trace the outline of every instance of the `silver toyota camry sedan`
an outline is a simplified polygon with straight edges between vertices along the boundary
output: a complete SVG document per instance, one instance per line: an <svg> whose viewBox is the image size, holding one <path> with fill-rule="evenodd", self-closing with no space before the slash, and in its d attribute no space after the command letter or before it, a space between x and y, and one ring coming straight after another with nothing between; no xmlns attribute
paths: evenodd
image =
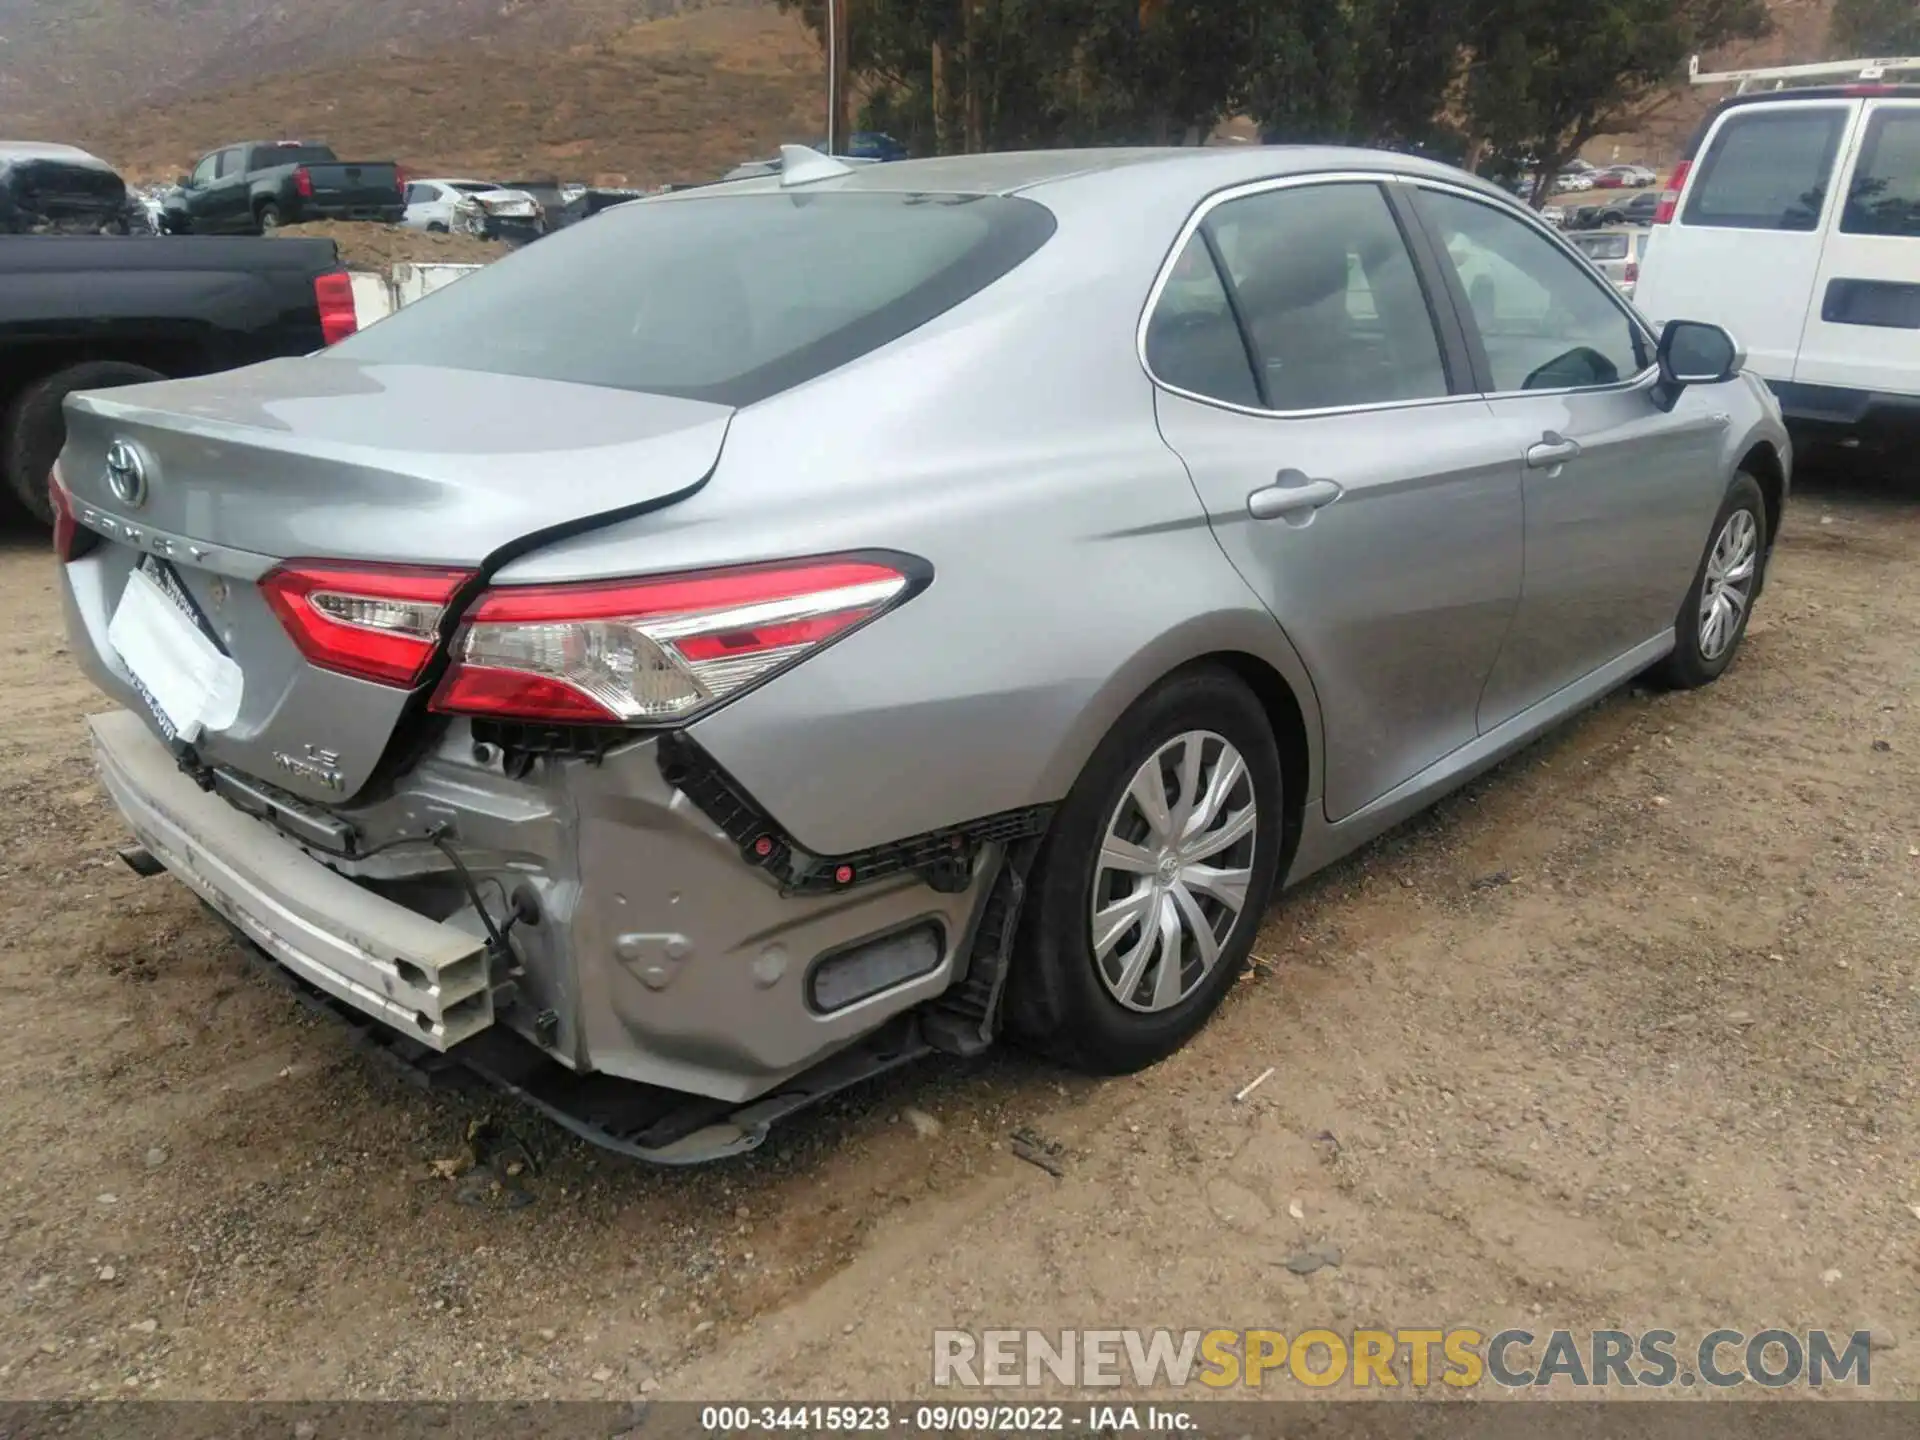
<svg viewBox="0 0 1920 1440"><path fill-rule="evenodd" d="M1633 676L1699 687L1731 663L1763 582L1791 471L1779 410L1725 331L1676 319L1656 334L1576 251L1505 195L1455 170L1382 152L1254 147L1007 154L853 167L798 151L773 175L629 204L517 254L316 356L74 398L52 493L73 649L118 708L89 721L101 776L137 838L124 858L190 886L303 993L420 1070L486 1076L605 1145L672 1162L751 1149L785 1111L931 1049L969 1055L1008 1033L1098 1073L1149 1066L1193 1037L1234 982L1273 890L1315 872Z"/></svg>

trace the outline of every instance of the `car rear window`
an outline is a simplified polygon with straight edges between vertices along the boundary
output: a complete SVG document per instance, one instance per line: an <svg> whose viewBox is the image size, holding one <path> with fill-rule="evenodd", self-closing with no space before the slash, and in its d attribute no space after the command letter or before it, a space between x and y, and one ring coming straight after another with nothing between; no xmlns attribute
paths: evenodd
<svg viewBox="0 0 1920 1440"><path fill-rule="evenodd" d="M397 313L327 352L360 362L421 364L550 379L744 406L814 378L905 335L994 282L1034 253L1056 228L1050 210L1013 197L878 193L777 193L704 196L623 206L564 230Z"/></svg>
<svg viewBox="0 0 1920 1440"><path fill-rule="evenodd" d="M273 168L291 164L305 165L335 163L337 158L330 147L318 145L273 144L258 147L253 151L252 164L255 169Z"/></svg>
<svg viewBox="0 0 1920 1440"><path fill-rule="evenodd" d="M1623 234L1572 236L1574 245L1592 260L1599 261L1625 259L1628 254L1628 237Z"/></svg>
<svg viewBox="0 0 1920 1440"><path fill-rule="evenodd" d="M1693 182L1682 218L1685 225L1781 231L1809 231L1816 229L1848 112L1843 108L1796 105L1789 109L1732 113L1723 120Z"/></svg>
<svg viewBox="0 0 1920 1440"><path fill-rule="evenodd" d="M1849 233L1884 236L1920 237L1920 109L1881 110L1869 122L1849 190L1840 228Z"/></svg>

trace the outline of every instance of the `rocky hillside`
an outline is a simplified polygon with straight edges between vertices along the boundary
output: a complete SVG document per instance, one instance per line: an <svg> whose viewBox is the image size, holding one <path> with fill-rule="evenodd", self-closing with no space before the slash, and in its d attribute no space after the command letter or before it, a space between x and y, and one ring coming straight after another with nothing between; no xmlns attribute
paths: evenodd
<svg viewBox="0 0 1920 1440"><path fill-rule="evenodd" d="M644 23L568 46L523 47L488 38L429 53L369 56L314 65L208 93L186 94L115 115L75 118L58 133L107 157L135 179L172 178L208 148L249 136L324 139L345 157L398 159L414 174L472 174L505 178L556 177L635 185L713 179L737 162L823 131L824 70L818 47L797 22L768 5L718 5Z"/></svg>
<svg viewBox="0 0 1920 1440"><path fill-rule="evenodd" d="M19 131L22 124L84 109L122 109L181 94L205 94L252 80L360 57L444 50L482 40L510 47L559 47L649 18L693 8L703 0L0 0L0 131Z"/></svg>

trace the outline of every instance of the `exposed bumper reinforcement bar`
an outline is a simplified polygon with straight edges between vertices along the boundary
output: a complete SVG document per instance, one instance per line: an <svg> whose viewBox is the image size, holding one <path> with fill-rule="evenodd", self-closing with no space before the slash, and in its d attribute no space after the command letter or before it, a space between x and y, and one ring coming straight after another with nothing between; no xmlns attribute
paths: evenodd
<svg viewBox="0 0 1920 1440"><path fill-rule="evenodd" d="M148 852L259 948L310 985L435 1051L444 1051L487 1030L494 1018L485 939L452 925L433 921L356 885L315 860L263 822L242 813L180 772L173 754L130 712L118 711L88 718L95 758L108 792Z"/></svg>

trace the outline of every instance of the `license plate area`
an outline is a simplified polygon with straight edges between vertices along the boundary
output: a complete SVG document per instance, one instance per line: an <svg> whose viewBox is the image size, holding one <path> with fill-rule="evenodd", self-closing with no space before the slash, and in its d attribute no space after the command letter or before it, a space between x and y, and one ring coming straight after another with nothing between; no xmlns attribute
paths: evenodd
<svg viewBox="0 0 1920 1440"><path fill-rule="evenodd" d="M205 731L226 729L238 717L244 678L169 561L144 554L129 576L108 628L108 641L163 737L170 743L191 744Z"/></svg>

